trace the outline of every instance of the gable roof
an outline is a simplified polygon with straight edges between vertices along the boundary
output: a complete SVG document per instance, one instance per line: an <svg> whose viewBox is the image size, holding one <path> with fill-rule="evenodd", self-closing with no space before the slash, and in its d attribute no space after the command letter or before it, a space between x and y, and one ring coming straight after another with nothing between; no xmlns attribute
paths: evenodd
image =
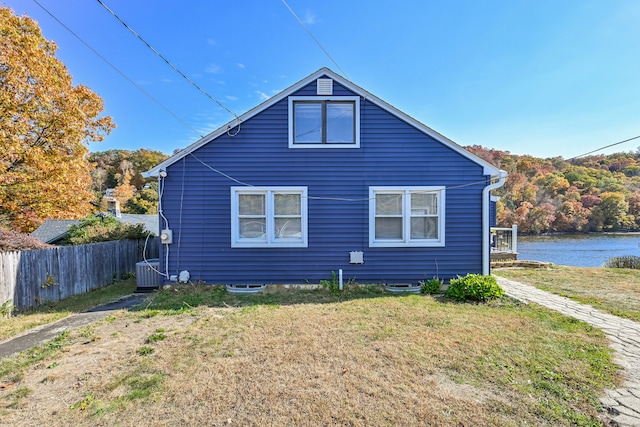
<svg viewBox="0 0 640 427"><path fill-rule="evenodd" d="M496 177L506 176L506 172L502 171L441 134L420 122L336 73L325 67L301 80L238 117L198 140L148 171L141 174L146 178L159 176L160 171L187 156L218 137L232 130L244 122L318 79L322 77L328 77L350 90L418 129L458 153L483 167L485 175Z"/></svg>
<svg viewBox="0 0 640 427"><path fill-rule="evenodd" d="M48 219L29 235L45 243L54 244L65 236L69 231L69 227L80 224L81 220L58 220ZM121 217L115 217L119 222L133 225L142 224L145 230L151 232L158 237L159 233L159 219L157 215L139 214L121 214Z"/></svg>
<svg viewBox="0 0 640 427"><path fill-rule="evenodd" d="M72 225L78 225L81 220L54 220L50 219L45 221L42 225L32 232L30 236L35 238L45 243L54 243L66 235Z"/></svg>
<svg viewBox="0 0 640 427"><path fill-rule="evenodd" d="M142 224L145 230L150 232L157 236L161 235L160 234L159 229L159 219L158 215L140 214L131 214L121 213L120 216L115 218L122 223L125 223L133 225Z"/></svg>

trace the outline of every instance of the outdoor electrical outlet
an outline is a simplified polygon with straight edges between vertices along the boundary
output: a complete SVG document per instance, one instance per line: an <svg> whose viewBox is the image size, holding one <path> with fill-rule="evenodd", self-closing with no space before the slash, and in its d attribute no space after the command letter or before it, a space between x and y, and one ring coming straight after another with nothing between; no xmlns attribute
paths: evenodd
<svg viewBox="0 0 640 427"><path fill-rule="evenodd" d="M161 235L160 236L162 244L172 244L173 241L172 230L168 229L165 229L161 231Z"/></svg>

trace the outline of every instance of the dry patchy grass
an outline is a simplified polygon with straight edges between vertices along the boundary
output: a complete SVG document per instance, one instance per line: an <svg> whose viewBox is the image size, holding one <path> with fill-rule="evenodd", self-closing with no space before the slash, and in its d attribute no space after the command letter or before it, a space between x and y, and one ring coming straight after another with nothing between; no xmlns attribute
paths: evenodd
<svg viewBox="0 0 640 427"><path fill-rule="evenodd" d="M618 379L604 335L583 323L538 307L524 306L507 299L484 305L458 304L423 296L379 296L355 299L330 297L325 291L237 298L210 288L199 291L209 307L176 310L181 301L198 294L193 289L172 294L177 305L172 307L171 290L160 294L169 310L158 307L131 314L121 313L110 321L97 324L90 334L100 339L88 340L77 332L76 341L61 353L27 370L17 385L31 391L19 400L0 391L1 421L14 425L90 425L94 426L189 425L323 425L544 426L599 425L604 416L597 399L604 387L614 387Z"/></svg>
<svg viewBox="0 0 640 427"><path fill-rule="evenodd" d="M640 322L640 271L629 269L607 268L585 268L561 266L553 266L549 268L533 269L499 269L492 271L497 275L525 283L593 306L613 314Z"/></svg>

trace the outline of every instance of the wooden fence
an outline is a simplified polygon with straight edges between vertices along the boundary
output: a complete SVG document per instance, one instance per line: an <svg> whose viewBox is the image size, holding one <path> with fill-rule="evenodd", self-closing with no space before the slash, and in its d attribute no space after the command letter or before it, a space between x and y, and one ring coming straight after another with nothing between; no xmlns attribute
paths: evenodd
<svg viewBox="0 0 640 427"><path fill-rule="evenodd" d="M94 289L106 286L136 270L136 263L143 259L144 240L122 240L82 245L57 247L50 249L0 253L0 304L10 300L17 309L21 310L50 301L57 301L73 295L84 293ZM148 239L145 255L146 259L158 258L159 242L157 237Z"/></svg>

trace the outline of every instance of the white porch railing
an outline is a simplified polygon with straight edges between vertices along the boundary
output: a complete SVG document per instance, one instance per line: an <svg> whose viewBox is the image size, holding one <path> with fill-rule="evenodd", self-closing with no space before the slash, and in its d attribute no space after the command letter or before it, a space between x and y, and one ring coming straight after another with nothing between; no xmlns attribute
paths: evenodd
<svg viewBox="0 0 640 427"><path fill-rule="evenodd" d="M517 254L517 225L513 224L512 228L505 228L491 227L491 253L508 253Z"/></svg>

